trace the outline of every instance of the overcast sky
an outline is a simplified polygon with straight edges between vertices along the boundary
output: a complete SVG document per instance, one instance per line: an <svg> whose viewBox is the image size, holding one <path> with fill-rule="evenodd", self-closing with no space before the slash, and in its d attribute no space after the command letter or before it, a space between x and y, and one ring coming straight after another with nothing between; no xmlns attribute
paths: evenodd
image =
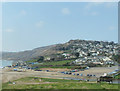
<svg viewBox="0 0 120 91"><path fill-rule="evenodd" d="M118 42L118 9L117 2L107 3L100 3L102 2L96 3L89 3L85 2L73 3L56 3L52 2L48 3L47 2L43 3L42 2L32 3L24 3L26 2L20 3L15 3L11 2L13 3L3 3L3 13L2 11L3 19L3 47L3 51L20 51L32 49L38 47L50 45L60 43L64 43L72 39L96 40L111 41Z"/></svg>

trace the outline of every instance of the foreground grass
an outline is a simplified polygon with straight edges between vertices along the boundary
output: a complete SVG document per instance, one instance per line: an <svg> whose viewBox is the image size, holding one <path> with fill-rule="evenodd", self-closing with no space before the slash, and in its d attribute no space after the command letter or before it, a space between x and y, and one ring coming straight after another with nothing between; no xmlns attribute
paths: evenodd
<svg viewBox="0 0 120 91"><path fill-rule="evenodd" d="M62 83L56 83L42 84L28 84L30 85L24 84L25 85L22 84L18 85L20 84L11 85L7 84L3 84L3 89L118 89L118 85L114 84L110 84L104 83L98 85L97 83L82 83L68 82L70 83L66 82L67 83L60 82Z"/></svg>
<svg viewBox="0 0 120 91"><path fill-rule="evenodd" d="M76 80L70 80L58 79L42 78L36 77L38 78L34 77L26 77L28 78L23 78L13 81L16 82L29 82L27 83L31 82L35 82L44 83L42 84L16 84L4 83L2 86L3 89L118 89L118 85L116 84L101 83L101 84L96 83L92 83L80 82ZM47 83L47 84L43 82L50 82L52 83ZM41 81L38 80L41 79Z"/></svg>
<svg viewBox="0 0 120 91"><path fill-rule="evenodd" d="M58 79L53 79L47 78L33 77L24 77L26 78L21 78L17 80L12 81L15 82L28 82L26 83L35 82L80 82L77 80L72 80ZM9 82L8 81L8 83L9 83Z"/></svg>
<svg viewBox="0 0 120 91"><path fill-rule="evenodd" d="M117 76L116 74L115 79L120 79L120 74L118 75Z"/></svg>

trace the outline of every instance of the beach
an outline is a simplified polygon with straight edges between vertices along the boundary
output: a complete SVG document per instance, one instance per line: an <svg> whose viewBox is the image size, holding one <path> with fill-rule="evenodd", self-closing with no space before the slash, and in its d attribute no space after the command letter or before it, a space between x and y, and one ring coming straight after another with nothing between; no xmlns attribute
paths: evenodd
<svg viewBox="0 0 120 91"><path fill-rule="evenodd" d="M55 68L56 71L52 72L54 71L49 72L45 71L38 71L28 70L24 72L11 71L9 68L3 68L2 71L2 79L1 78L0 80L2 80L3 84L4 83L10 81L11 81L25 77L37 77L48 78L52 78L63 79L67 77L68 78L77 78L82 79L86 78L87 79L86 75L89 74L95 75L97 76L93 78L96 78L104 74L105 73L107 73L112 72L118 68L118 66L115 66L111 67L93 67L89 69L84 71L74 72L75 74L79 73L80 75L82 72L83 76L79 76L75 75L76 76L72 75L64 74L59 72L61 69L59 69ZM63 71L65 70L66 72L66 69L62 69L62 72ZM47 68L48 70L50 69L48 68Z"/></svg>

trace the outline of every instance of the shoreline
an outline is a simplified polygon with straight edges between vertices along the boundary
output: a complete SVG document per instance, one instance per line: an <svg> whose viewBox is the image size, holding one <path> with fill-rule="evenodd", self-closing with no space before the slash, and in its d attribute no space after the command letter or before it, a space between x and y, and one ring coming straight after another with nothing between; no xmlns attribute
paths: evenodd
<svg viewBox="0 0 120 91"><path fill-rule="evenodd" d="M0 60L0 68L3 68L7 66L11 66L12 65L14 61L12 60Z"/></svg>
<svg viewBox="0 0 120 91"><path fill-rule="evenodd" d="M83 79L88 76L85 75L90 74L95 74L97 78L98 76L99 78L99 76L104 74L106 71L106 73L113 72L115 69L116 71L117 66L113 66L115 67L101 67L103 68L97 67L98 68L94 67L84 71L74 72L73 73L77 74L77 73L81 74L82 72L83 76L77 76L65 74L58 72L58 70L62 70L59 68L53 70L56 70L56 72L51 72L53 71L49 72L48 72L44 70L45 71L40 71L28 70L24 72L11 71L11 69L7 68L0 69L0 71L2 75L2 79L1 78L0 80L2 80L3 84L4 83L10 81L11 81L25 77L32 77L30 76L35 77L41 77L56 78L64 78L69 77L69 78L73 77L72 78L76 77L77 78ZM61 71L65 70L67 69L62 69L63 70ZM49 69L48 67L47 69Z"/></svg>

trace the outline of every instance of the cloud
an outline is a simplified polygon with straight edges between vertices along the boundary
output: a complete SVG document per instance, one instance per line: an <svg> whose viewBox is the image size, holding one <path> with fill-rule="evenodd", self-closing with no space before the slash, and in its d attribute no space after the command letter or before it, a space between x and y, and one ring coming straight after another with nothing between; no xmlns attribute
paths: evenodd
<svg viewBox="0 0 120 91"><path fill-rule="evenodd" d="M9 29L9 28L4 31L9 32L14 32L14 30L13 29Z"/></svg>
<svg viewBox="0 0 120 91"><path fill-rule="evenodd" d="M90 15L95 16L99 15L99 12L97 11L98 12L92 11L96 8L100 7L109 8L107 9L117 7L117 3L115 2L91 2L87 3L83 8L85 16L86 15ZM93 1L94 1L95 0L93 0Z"/></svg>
<svg viewBox="0 0 120 91"><path fill-rule="evenodd" d="M40 21L36 23L36 27L41 28L44 26L44 22L42 21Z"/></svg>
<svg viewBox="0 0 120 91"><path fill-rule="evenodd" d="M70 10L68 8L64 8L60 11L65 15L66 15L70 14Z"/></svg>
<svg viewBox="0 0 120 91"><path fill-rule="evenodd" d="M103 4L105 2L90 2L86 4L83 9L85 11L83 13L86 15L95 16L99 15L99 12L97 11L93 11L94 9L95 8Z"/></svg>
<svg viewBox="0 0 120 91"><path fill-rule="evenodd" d="M24 16L28 13L24 10L22 10L20 13L20 15Z"/></svg>

